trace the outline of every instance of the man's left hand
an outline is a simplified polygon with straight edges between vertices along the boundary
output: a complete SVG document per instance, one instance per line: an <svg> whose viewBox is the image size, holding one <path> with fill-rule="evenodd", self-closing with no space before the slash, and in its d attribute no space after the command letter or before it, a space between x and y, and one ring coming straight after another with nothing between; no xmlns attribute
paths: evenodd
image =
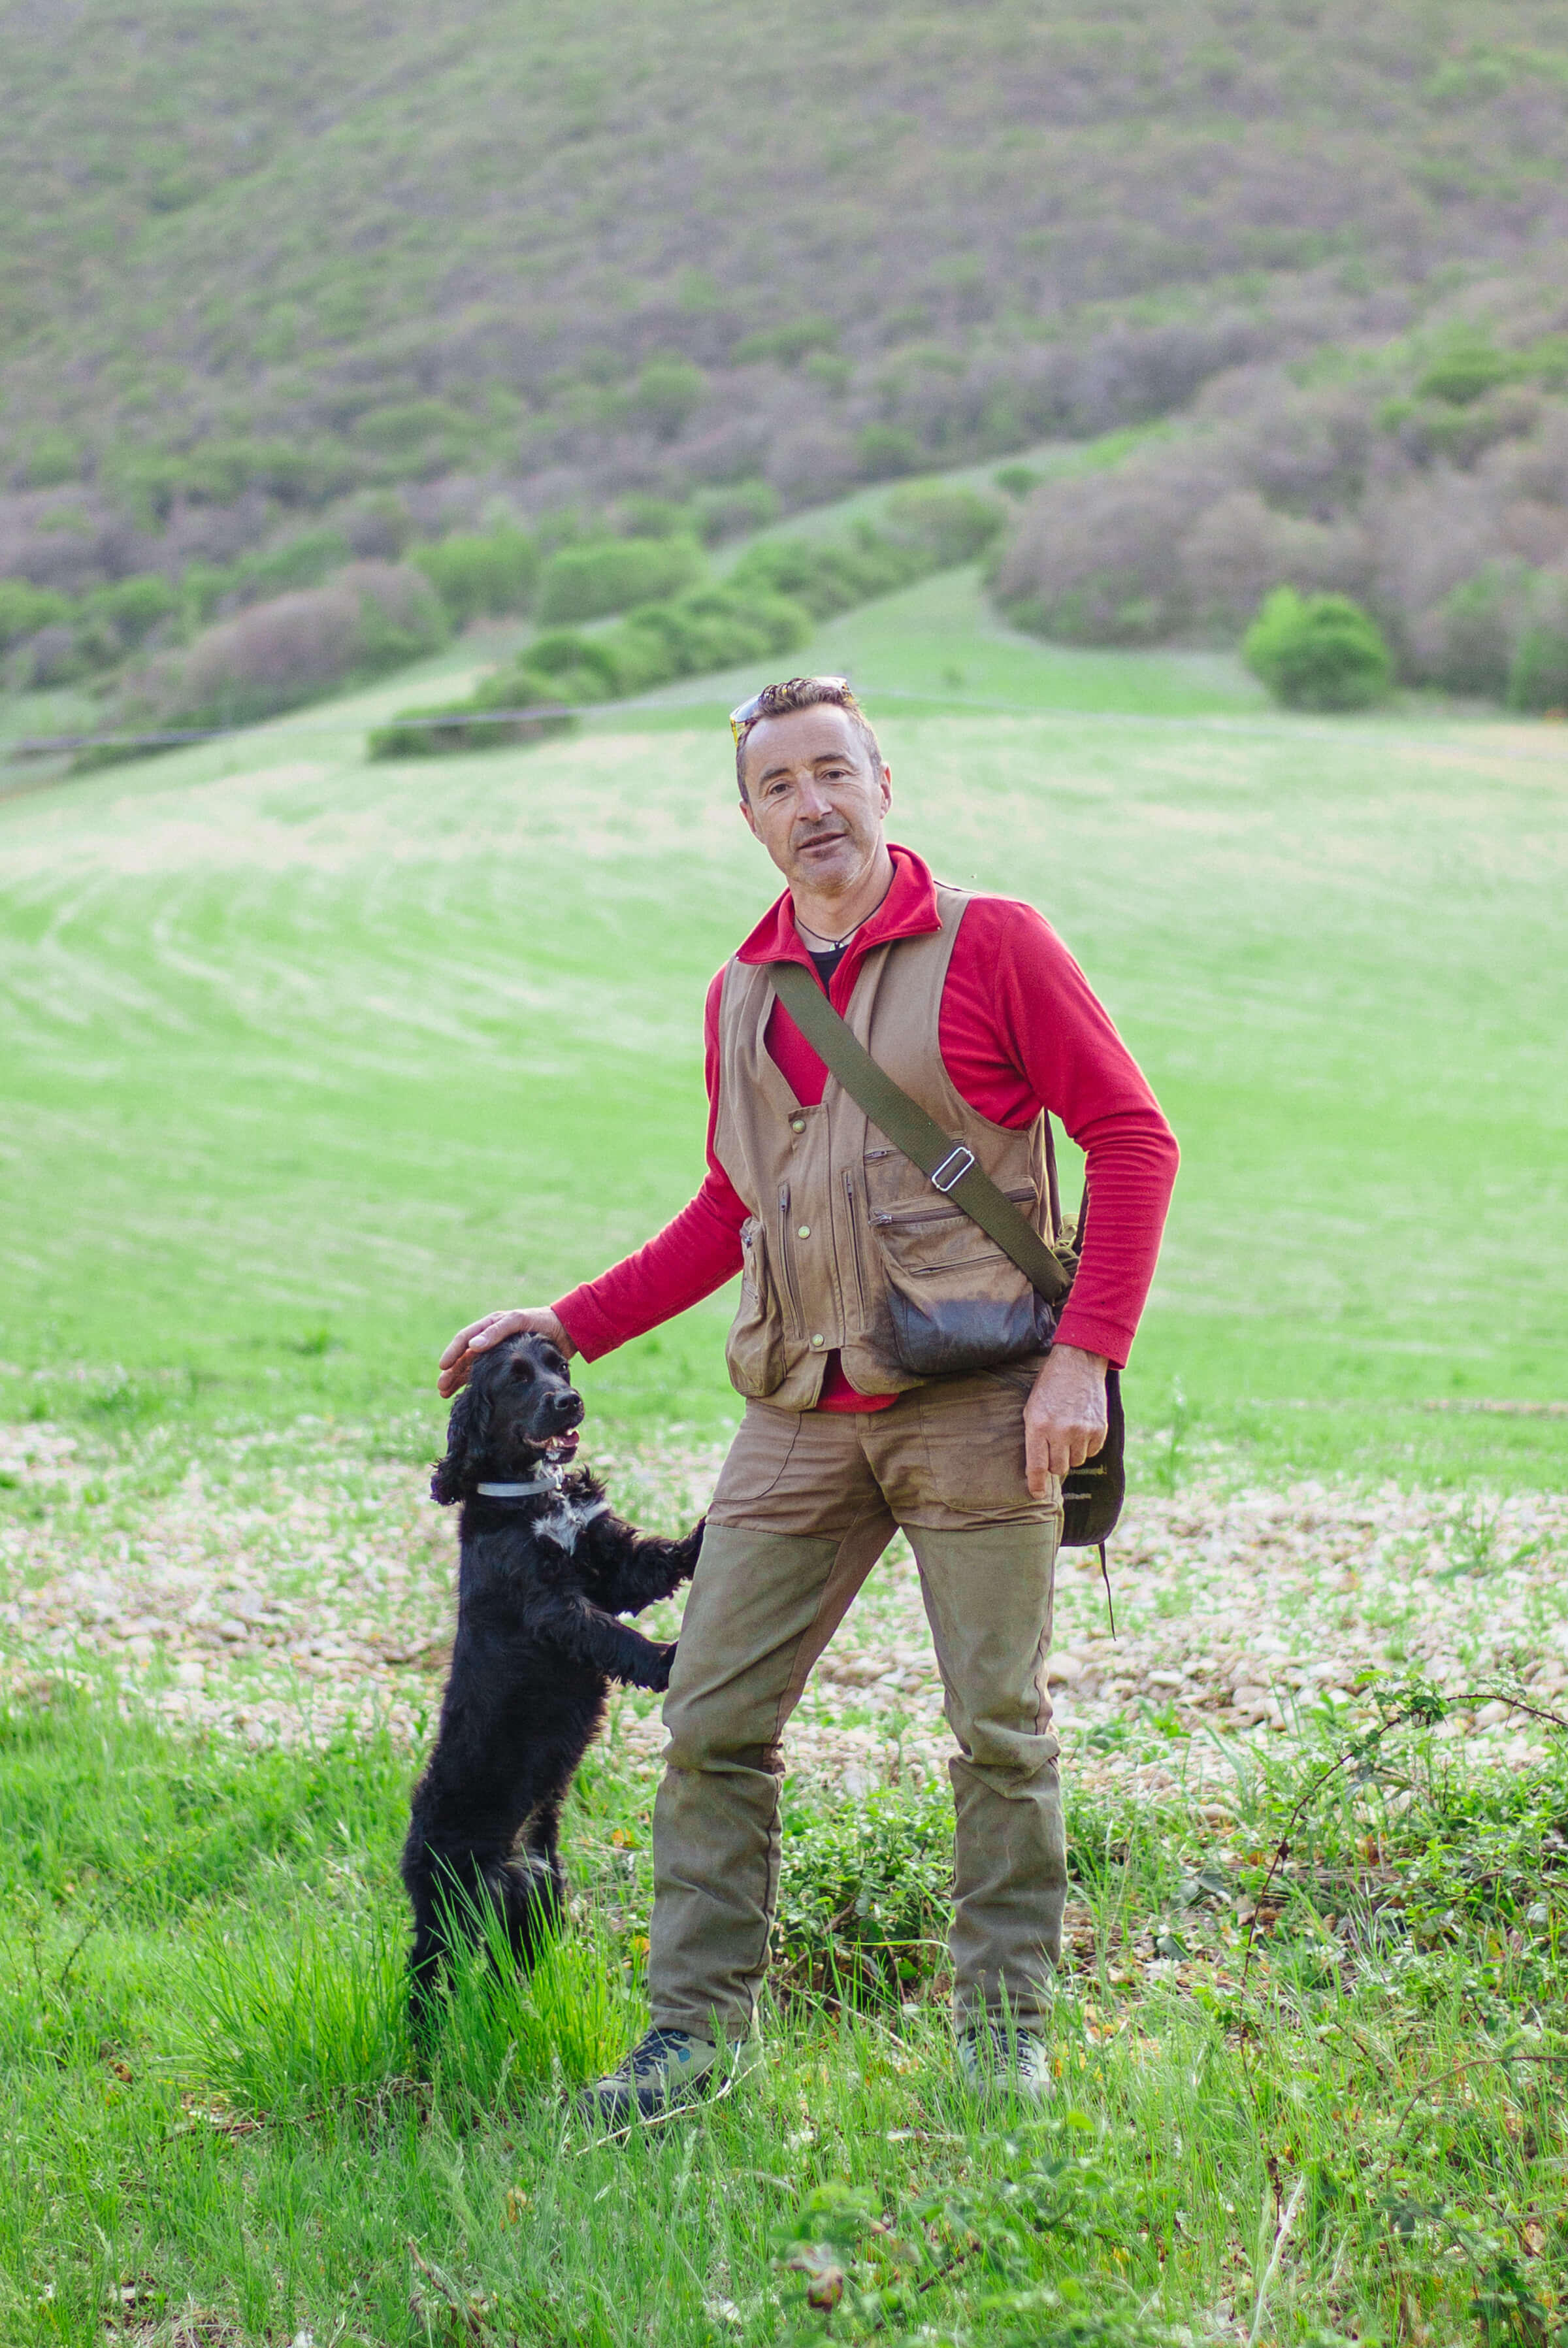
<svg viewBox="0 0 1568 2348"><path fill-rule="evenodd" d="M1062 1477L1099 1451L1106 1438L1108 1428L1105 1386L1107 1358L1070 1346L1056 1345L1049 1354L1035 1381L1024 1414L1028 1484L1035 1498L1045 1498L1050 1477Z"/></svg>

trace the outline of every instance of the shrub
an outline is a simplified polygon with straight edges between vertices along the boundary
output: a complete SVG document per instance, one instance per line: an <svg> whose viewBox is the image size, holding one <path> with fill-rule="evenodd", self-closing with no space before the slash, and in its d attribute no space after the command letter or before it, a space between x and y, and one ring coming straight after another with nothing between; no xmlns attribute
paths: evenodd
<svg viewBox="0 0 1568 2348"><path fill-rule="evenodd" d="M1427 368L1415 386L1417 396L1440 399L1458 407L1471 404L1519 373L1519 362L1514 356L1483 345L1453 348Z"/></svg>
<svg viewBox="0 0 1568 2348"><path fill-rule="evenodd" d="M179 609L181 597L174 586L159 573L137 574L91 591L83 600L87 616L103 621L112 630L121 648L129 649L141 643L159 623Z"/></svg>
<svg viewBox="0 0 1568 2348"><path fill-rule="evenodd" d="M778 493L769 483L757 479L699 491L692 505L700 535L705 544L712 545L764 527L776 519L782 508Z"/></svg>
<svg viewBox="0 0 1568 2348"><path fill-rule="evenodd" d="M1268 597L1243 642L1244 659L1280 702L1287 706L1319 711L1342 711L1367 707L1387 694L1392 675L1392 660L1375 621L1349 598L1329 593L1304 598L1289 587L1278 588Z"/></svg>
<svg viewBox="0 0 1568 2348"><path fill-rule="evenodd" d="M479 689L478 698L502 706L511 682L520 677L527 693L535 680L556 699L570 702L595 701L614 698L624 690L623 671L608 637L591 637L563 629L539 636L523 653L517 671L500 674Z"/></svg>
<svg viewBox="0 0 1568 2348"><path fill-rule="evenodd" d="M635 492L618 499L610 520L618 534L630 538L666 539L689 530L692 519L686 508L673 500Z"/></svg>
<svg viewBox="0 0 1568 2348"><path fill-rule="evenodd" d="M814 618L824 618L904 585L938 566L927 550L884 537L864 523L849 537L835 540L774 539L745 551L729 576L733 587L781 594L804 605Z"/></svg>
<svg viewBox="0 0 1568 2348"><path fill-rule="evenodd" d="M450 630L442 603L422 574L412 566L365 562L350 565L339 575L338 587L357 598L359 610L352 670L354 678L371 677L390 672L440 648Z"/></svg>
<svg viewBox="0 0 1568 2348"><path fill-rule="evenodd" d="M241 557L222 576L227 582L219 589L220 598L247 604L261 602L293 590L319 585L353 559L351 547L342 532L330 527L307 531L280 546Z"/></svg>
<svg viewBox="0 0 1568 2348"><path fill-rule="evenodd" d="M819 504L840 494L863 476L855 443L847 432L827 422L808 421L773 434L764 469L786 507Z"/></svg>
<svg viewBox="0 0 1568 2348"><path fill-rule="evenodd" d="M810 633L810 616L798 601L757 587L725 584L665 604L650 604L632 613L614 634L614 655L619 662L627 691L794 650Z"/></svg>
<svg viewBox="0 0 1568 2348"><path fill-rule="evenodd" d="M651 599L678 594L693 583L704 565L696 543L684 537L661 540L611 539L564 546L547 559L540 575L538 615L543 624L577 623L621 612Z"/></svg>
<svg viewBox="0 0 1568 2348"><path fill-rule="evenodd" d="M532 736L528 726L420 727L420 719L546 704L589 704L614 699L693 674L793 650L810 633L811 616L800 603L756 586L737 588L732 581L682 598L643 605L614 629L592 636L569 629L545 633L526 647L516 667L489 677L468 701L438 711L408 711L370 737L372 757L428 755L492 747L497 737L514 740Z"/></svg>
<svg viewBox="0 0 1568 2348"><path fill-rule="evenodd" d="M387 725L372 730L367 736L367 755L371 760L448 756L533 743L572 730L578 722L569 712L555 705L558 698L544 682L513 672L506 678L507 694L495 695L492 707L527 711L537 707L539 714L502 720L487 715L483 695L477 694L469 701L402 712Z"/></svg>
<svg viewBox="0 0 1568 2348"><path fill-rule="evenodd" d="M895 540L918 548L929 556L934 567L944 568L976 560L988 550L1006 524L1005 510L993 499L970 489L934 485L911 487L891 493L884 509L884 528Z"/></svg>
<svg viewBox="0 0 1568 2348"><path fill-rule="evenodd" d="M1364 534L1354 520L1329 526L1271 509L1255 490L1243 489L1222 497L1204 513L1180 543L1179 562L1191 615L1204 625L1222 627L1228 635L1244 626L1270 589L1283 582L1304 592L1344 592L1365 587L1371 561Z"/></svg>
<svg viewBox="0 0 1568 2348"><path fill-rule="evenodd" d="M70 600L56 591L39 587L26 579L0 579L0 651L7 650L49 626L67 624L74 612Z"/></svg>
<svg viewBox="0 0 1568 2348"><path fill-rule="evenodd" d="M998 488L1016 500L1023 500L1038 487L1046 477L1027 464L1014 463L999 468L992 477Z"/></svg>
<svg viewBox="0 0 1568 2348"><path fill-rule="evenodd" d="M1493 561L1446 595L1438 605L1419 618L1409 632L1412 663L1419 674L1454 693L1501 697L1507 688L1512 664L1529 614L1534 574L1527 564L1515 561Z"/></svg>
<svg viewBox="0 0 1568 2348"><path fill-rule="evenodd" d="M1514 652L1507 681L1506 697L1510 707L1525 712L1568 711L1568 576L1546 573L1536 583L1530 613Z"/></svg>
<svg viewBox="0 0 1568 2348"><path fill-rule="evenodd" d="M684 597L641 606L617 628L593 638L567 631L539 637L520 654L519 671L549 681L563 700L597 701L646 690L678 678L794 649L810 632L810 615L800 602L751 582L730 582Z"/></svg>
<svg viewBox="0 0 1568 2348"><path fill-rule="evenodd" d="M223 726L251 723L353 682L384 673L436 649L447 634L445 615L426 579L410 567L368 562L347 567L331 585L277 596L210 629L179 655L166 655L139 682L129 708L133 716L169 726Z"/></svg>
<svg viewBox="0 0 1568 2348"><path fill-rule="evenodd" d="M916 437L904 427L886 423L874 423L864 427L856 437L855 450L859 472L864 479L873 480L895 478L920 470L930 463Z"/></svg>
<svg viewBox="0 0 1568 2348"><path fill-rule="evenodd" d="M654 358L642 367L629 399L633 416L664 439L673 439L704 397L708 380L702 367L677 355Z"/></svg>
<svg viewBox="0 0 1568 2348"><path fill-rule="evenodd" d="M330 439L313 443L287 439L214 438L180 456L140 452L110 469L121 484L162 515L179 499L212 505L230 505L250 489L261 489L285 503L313 505L354 485L361 470L353 454Z"/></svg>
<svg viewBox="0 0 1568 2348"><path fill-rule="evenodd" d="M51 429L36 435L26 452L21 473L26 488L36 489L61 487L77 480L85 469L85 453L80 443L64 430Z"/></svg>
<svg viewBox="0 0 1568 2348"><path fill-rule="evenodd" d="M1137 644L1159 641L1186 625L1193 616L1193 598L1181 559L1182 542L1199 517L1236 485L1239 464L1236 438L1227 433L1139 451L1116 468L1047 483L1032 496L999 564L995 593L1014 623L1060 640L1094 644Z"/></svg>
<svg viewBox="0 0 1568 2348"><path fill-rule="evenodd" d="M538 577L539 557L536 541L523 530L503 525L488 533L459 533L414 551L409 560L429 580L453 624L463 627L475 618L522 613L528 607Z"/></svg>
<svg viewBox="0 0 1568 2348"><path fill-rule="evenodd" d="M439 398L424 398L389 404L361 415L353 427L354 440L405 469L428 475L462 461L476 437L475 421L462 411Z"/></svg>
<svg viewBox="0 0 1568 2348"><path fill-rule="evenodd" d="M25 682L35 688L52 688L76 682L102 663L83 642L80 631L68 623L51 623L40 629L28 642Z"/></svg>
<svg viewBox="0 0 1568 2348"><path fill-rule="evenodd" d="M826 317L810 317L777 324L747 335L733 345L731 355L732 364L742 365L771 358L784 366L793 366L814 351L833 351L838 343L838 328Z"/></svg>

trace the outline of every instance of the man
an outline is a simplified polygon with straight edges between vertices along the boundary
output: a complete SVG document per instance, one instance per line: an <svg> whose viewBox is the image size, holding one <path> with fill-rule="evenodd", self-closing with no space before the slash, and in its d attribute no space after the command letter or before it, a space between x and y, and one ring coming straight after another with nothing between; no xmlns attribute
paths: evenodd
<svg viewBox="0 0 1568 2348"><path fill-rule="evenodd" d="M717 1483L663 1711L670 1743L653 1818L655 1890L649 1966L652 2029L589 2099L612 2122L702 2091L748 2053L777 1887L782 1733L810 1671L897 1526L914 1549L957 1747L953 1971L959 2065L970 2083L1040 2092L1050 2075L1044 2039L1065 1900L1066 1847L1045 1677L1063 1475L1098 1450L1106 1434L1105 1368L1124 1362L1151 1278L1176 1164L1175 1143L1145 1083L1071 956L1031 907L936 883L922 860L884 837L892 781L871 727L843 679L794 679L764 689L733 716L741 814L786 880L787 889L713 983L707 1003L708 1174L695 1199L643 1250L549 1307L495 1313L461 1332L442 1356L441 1392L456 1392L476 1354L524 1329L593 1360L743 1273L727 1361L747 1410ZM1053 1111L1085 1150L1090 1213L1077 1276L1049 1352L1034 1335L968 1374L932 1376L911 1365L911 1313L1034 1329L1033 1293L1004 1253L882 1136L826 1070L774 993L770 964L804 963L870 1053L1051 1237L1043 1165L1044 1113Z"/></svg>

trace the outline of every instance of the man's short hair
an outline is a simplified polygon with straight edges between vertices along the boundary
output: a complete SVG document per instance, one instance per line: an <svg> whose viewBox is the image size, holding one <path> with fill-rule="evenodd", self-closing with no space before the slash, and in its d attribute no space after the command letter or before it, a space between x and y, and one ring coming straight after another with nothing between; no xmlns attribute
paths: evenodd
<svg viewBox="0 0 1568 2348"><path fill-rule="evenodd" d="M767 685L742 707L745 714L733 719L738 789L743 798L748 797L744 777L744 757L752 729L761 721L813 706L830 705L843 708L868 754L875 770L880 772L883 760L878 741L852 689L844 679L821 677L795 677Z"/></svg>

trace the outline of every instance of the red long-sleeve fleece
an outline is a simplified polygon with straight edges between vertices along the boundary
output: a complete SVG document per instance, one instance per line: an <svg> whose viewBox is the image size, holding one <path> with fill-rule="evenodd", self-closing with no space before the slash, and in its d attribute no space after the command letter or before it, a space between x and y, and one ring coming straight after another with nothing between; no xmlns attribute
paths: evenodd
<svg viewBox="0 0 1568 2348"><path fill-rule="evenodd" d="M938 1045L947 1071L960 1094L990 1122L1022 1128L1046 1107L1084 1150L1091 1205L1083 1256L1058 1330L1058 1341L1125 1363L1152 1277L1177 1164L1177 1145L1146 1083L1074 960L1040 914L1024 902L978 895L966 907L954 946L939 1011ZM749 1211L715 1155L721 971L707 994L705 1033L709 1116L706 1178L695 1198L642 1249L554 1305L572 1341L590 1361L702 1300L741 1269L740 1229ZM886 941L939 928L933 876L917 855L895 846L893 887L834 973L829 1000L845 1012L864 952ZM765 1045L802 1103L820 1102L827 1071L781 1004L774 1004ZM785 893L739 949L743 963L792 959L810 964ZM834 1357L820 1407L874 1408L881 1399L858 1396Z"/></svg>

